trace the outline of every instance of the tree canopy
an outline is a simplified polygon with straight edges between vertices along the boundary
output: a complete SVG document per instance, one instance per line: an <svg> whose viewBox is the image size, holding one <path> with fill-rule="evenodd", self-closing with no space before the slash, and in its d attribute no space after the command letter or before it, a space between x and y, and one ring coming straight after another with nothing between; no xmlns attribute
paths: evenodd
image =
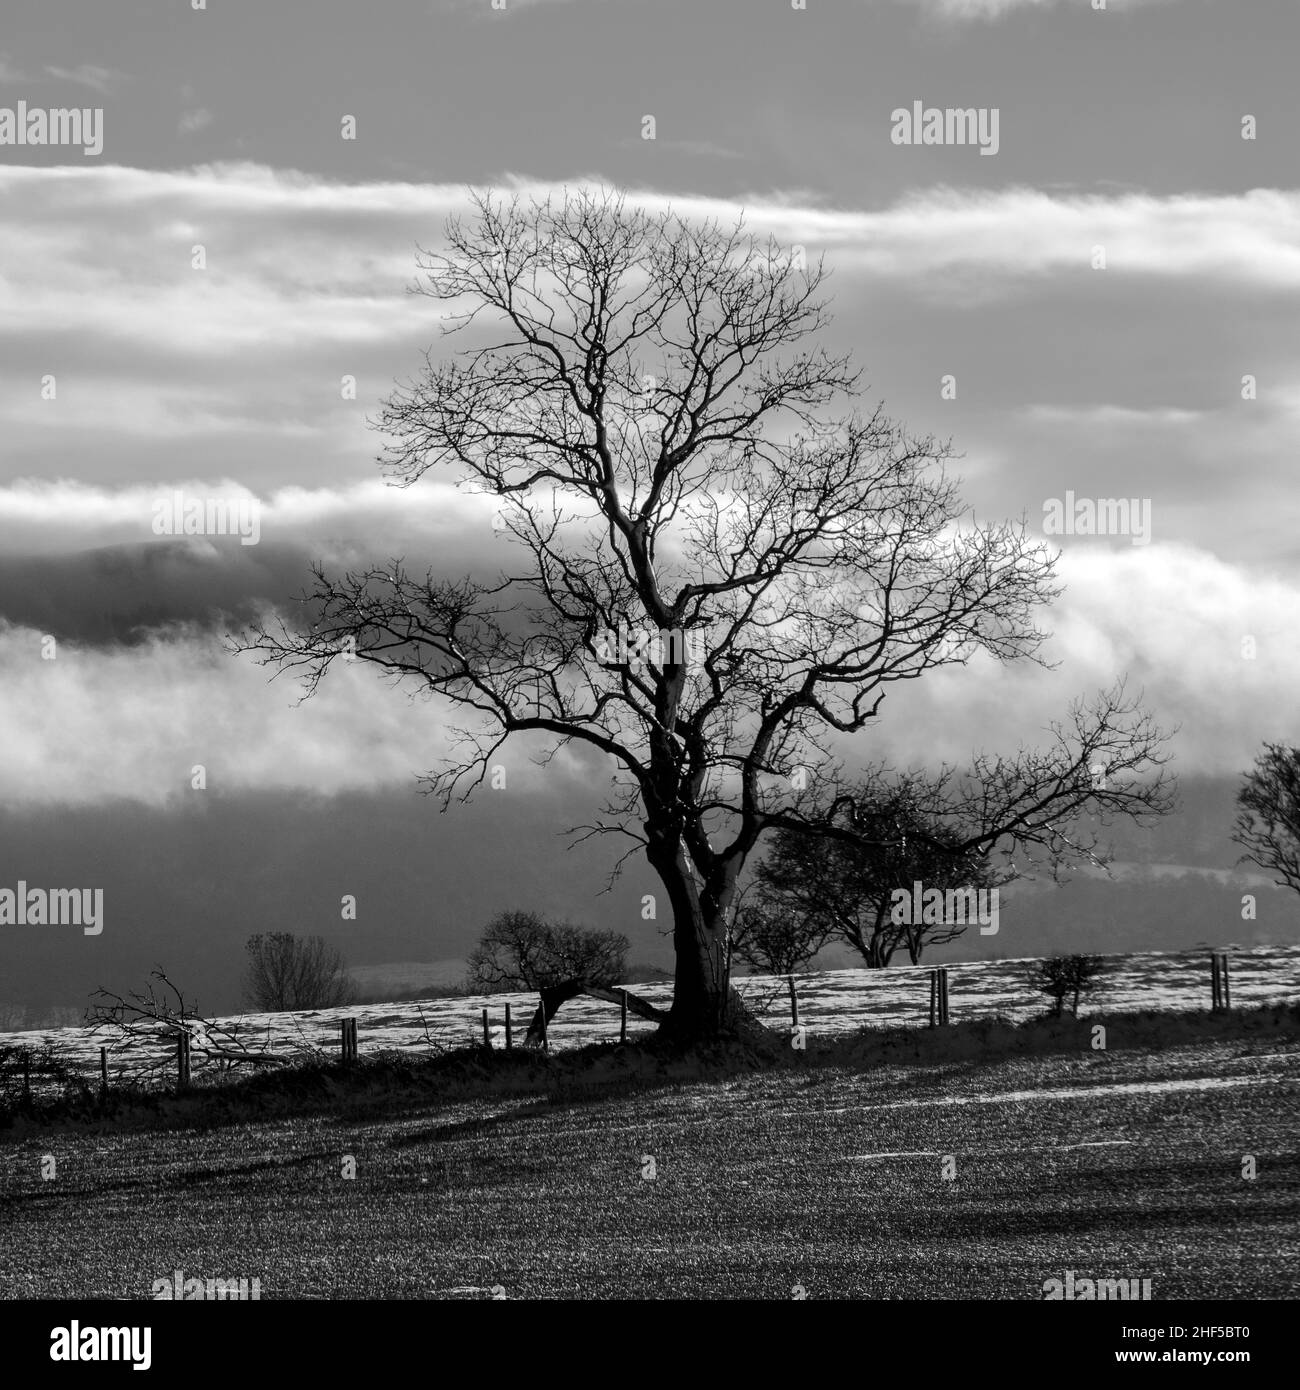
<svg viewBox="0 0 1300 1390"><path fill-rule="evenodd" d="M1238 813L1232 838L1246 850L1241 862L1251 862L1277 875L1275 883L1300 892L1300 749L1268 742L1245 778L1237 796Z"/></svg>
<svg viewBox="0 0 1300 1390"><path fill-rule="evenodd" d="M493 992L544 989L578 978L598 986L611 987L623 979L630 942L622 933L588 929L562 922L551 922L535 912L514 910L499 913L487 926L467 960L467 982L471 989Z"/></svg>

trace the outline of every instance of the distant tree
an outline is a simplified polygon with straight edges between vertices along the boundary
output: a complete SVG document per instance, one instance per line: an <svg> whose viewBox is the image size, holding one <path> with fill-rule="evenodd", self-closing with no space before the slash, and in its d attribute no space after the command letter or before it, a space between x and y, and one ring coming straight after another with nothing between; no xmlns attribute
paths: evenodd
<svg viewBox="0 0 1300 1390"><path fill-rule="evenodd" d="M245 997L253 1008L265 1011L285 1011L336 1007L355 1002L356 990L341 952L318 937L299 937L283 931L251 936L245 944L249 959L245 977Z"/></svg>
<svg viewBox="0 0 1300 1390"><path fill-rule="evenodd" d="M760 972L780 975L789 974L806 966L835 934L834 925L827 920L801 913L760 892L745 896L735 913L732 928L732 953Z"/></svg>
<svg viewBox="0 0 1300 1390"><path fill-rule="evenodd" d="M617 932L586 929L567 923L553 923L533 911L504 911L491 920L467 961L468 987L484 992L538 990L581 978L594 985L609 987L620 982L626 970L626 958L630 945L627 937Z"/></svg>
<svg viewBox="0 0 1300 1390"><path fill-rule="evenodd" d="M1103 956L1075 954L1071 955L1058 955L1029 963L1026 972L1028 983L1037 991L1048 996L1053 1002L1051 1017L1061 1018L1065 998L1071 998L1072 1016L1077 1017L1080 994L1092 993L1099 988L1102 976L1107 968Z"/></svg>
<svg viewBox="0 0 1300 1390"><path fill-rule="evenodd" d="M1278 875L1276 883L1300 892L1300 749L1266 743L1236 796L1239 810L1232 838L1247 851L1238 862L1251 862Z"/></svg>
<svg viewBox="0 0 1300 1390"><path fill-rule="evenodd" d="M913 964L919 964L926 945L942 945L962 935L968 924L911 922L895 923L890 913L895 889L911 893L915 883L944 891L957 888L985 889L1008 881L1014 874L995 865L988 855L962 845L960 834L925 813L926 778L912 773L888 782L876 774L852 791L857 803L856 824L870 842L856 843L817 833L815 819L812 830L782 830L773 837L773 848L756 872L766 901L825 931L823 942L834 934L853 947L870 968L885 968L901 946ZM820 821L827 833L835 828L839 816L826 812Z"/></svg>

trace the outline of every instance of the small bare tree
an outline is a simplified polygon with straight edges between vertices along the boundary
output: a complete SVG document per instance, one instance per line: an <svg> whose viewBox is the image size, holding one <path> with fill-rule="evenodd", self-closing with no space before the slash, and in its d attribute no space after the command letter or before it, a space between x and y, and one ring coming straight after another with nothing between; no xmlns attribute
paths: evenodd
<svg viewBox="0 0 1300 1390"><path fill-rule="evenodd" d="M1300 749L1267 743L1237 795L1239 810L1232 838L1247 851L1238 862L1251 862L1279 876L1275 881L1300 893Z"/></svg>
<svg viewBox="0 0 1300 1390"><path fill-rule="evenodd" d="M1072 1016L1077 1018L1080 995L1094 992L1101 986L1101 977L1107 969L1104 958L1096 955L1073 954L1055 956L1031 962L1026 971L1028 983L1037 991L1048 996L1053 1002L1051 1017L1061 1018L1065 999L1071 998Z"/></svg>
<svg viewBox="0 0 1300 1390"><path fill-rule="evenodd" d="M249 958L245 979L246 998L253 1008L264 1011L284 1011L338 1007L355 1001L356 990L341 952L318 937L299 938L290 933L276 932L251 936L246 945Z"/></svg>
<svg viewBox="0 0 1300 1390"><path fill-rule="evenodd" d="M738 906L734 915L732 929L732 952L761 974L788 975L806 966L829 941L834 932L832 924L778 902L760 892Z"/></svg>
<svg viewBox="0 0 1300 1390"><path fill-rule="evenodd" d="M626 936L616 932L585 929L568 923L553 923L530 911L505 911L493 918L467 960L468 987L485 992L543 990L577 978L600 987L610 987L624 979L629 942Z"/></svg>

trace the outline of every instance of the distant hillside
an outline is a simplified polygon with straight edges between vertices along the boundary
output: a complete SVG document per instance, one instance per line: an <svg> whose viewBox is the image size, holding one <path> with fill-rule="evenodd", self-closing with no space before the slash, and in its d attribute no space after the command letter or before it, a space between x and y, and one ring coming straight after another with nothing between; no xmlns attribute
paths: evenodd
<svg viewBox="0 0 1300 1390"><path fill-rule="evenodd" d="M409 997L423 997L427 992L455 987L462 983L465 975L465 960L457 958L423 962L395 962L351 967L349 971L363 998L373 999Z"/></svg>
<svg viewBox="0 0 1300 1390"><path fill-rule="evenodd" d="M97 885L105 890L106 928L97 938L58 928L0 928L0 1006L28 1009L25 1018L44 1018L57 1008L81 1013L97 985L124 992L145 985L150 969L161 963L206 1012L232 1012L240 1006L245 939L257 930L321 934L342 950L367 996L390 990L407 995L458 981L466 954L494 912L520 906L629 935L634 963L672 968L669 922L642 920L642 895L660 890L645 864L632 859L611 893L602 895L613 856L607 844L590 841L561 857L557 827L581 823L591 813L590 788L559 778L549 799L487 796L443 816L411 786L392 793L316 799L287 794L210 798L160 810L123 802L110 810L68 808L34 814L0 806L1 883ZM1110 878L1081 870L1059 888L1047 877L1003 889L999 934L969 933L934 958L1006 958L1073 949L1108 953L1192 948L1203 942L1286 945L1300 940L1300 898L1236 863L1239 851L1230 839L1237 779L1189 779L1182 784L1180 810L1149 830L1118 823L1108 832L1118 857ZM355 923L339 920L342 893L354 894L361 910ZM841 949L822 957L826 966L860 963ZM1245 893L1256 894L1256 920L1241 919Z"/></svg>

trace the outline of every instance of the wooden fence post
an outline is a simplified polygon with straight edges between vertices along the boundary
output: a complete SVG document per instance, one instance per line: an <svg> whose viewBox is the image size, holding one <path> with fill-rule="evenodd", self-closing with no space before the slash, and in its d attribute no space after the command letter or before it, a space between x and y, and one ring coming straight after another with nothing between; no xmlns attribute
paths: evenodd
<svg viewBox="0 0 1300 1390"><path fill-rule="evenodd" d="M190 1084L191 1074L190 1037L187 1031L182 1030L178 1035L177 1042L177 1091L186 1089Z"/></svg>
<svg viewBox="0 0 1300 1390"><path fill-rule="evenodd" d="M100 1069L101 1091L101 1099L106 1100L108 1093L108 1075L107 1048L101 1045L100 1052Z"/></svg>
<svg viewBox="0 0 1300 1390"><path fill-rule="evenodd" d="M1230 990L1227 952L1212 952L1211 962L1212 986L1212 1011L1230 1011Z"/></svg>
<svg viewBox="0 0 1300 1390"><path fill-rule="evenodd" d="M540 1006L541 1030L541 1047L543 1051L549 1051L549 1045L547 1033L547 1024L545 1000L543 996L539 995L541 1002Z"/></svg>
<svg viewBox="0 0 1300 1390"><path fill-rule="evenodd" d="M508 1001L505 1005L505 1044L506 1050L512 1050L512 1033L511 1006Z"/></svg>
<svg viewBox="0 0 1300 1390"><path fill-rule="evenodd" d="M345 1066L357 1060L358 1053L357 1032L357 1022L355 1018L345 1018L340 1021L341 1031L341 1061Z"/></svg>
<svg viewBox="0 0 1300 1390"><path fill-rule="evenodd" d="M628 1006L627 990L621 991L621 1011L620 1044L625 1044L627 1040Z"/></svg>
<svg viewBox="0 0 1300 1390"><path fill-rule="evenodd" d="M793 1027L797 1029L800 1025L798 1002L795 986L792 973L787 978L791 1004Z"/></svg>
<svg viewBox="0 0 1300 1390"><path fill-rule="evenodd" d="M489 1016L487 1007L482 1008L482 1019L483 1045L485 1049L490 1049L491 1045L489 1027Z"/></svg>
<svg viewBox="0 0 1300 1390"><path fill-rule="evenodd" d="M948 973L946 968L938 968L930 970L930 1020L929 1025L932 1029L937 1025L945 1025L949 1022L948 1007Z"/></svg>

